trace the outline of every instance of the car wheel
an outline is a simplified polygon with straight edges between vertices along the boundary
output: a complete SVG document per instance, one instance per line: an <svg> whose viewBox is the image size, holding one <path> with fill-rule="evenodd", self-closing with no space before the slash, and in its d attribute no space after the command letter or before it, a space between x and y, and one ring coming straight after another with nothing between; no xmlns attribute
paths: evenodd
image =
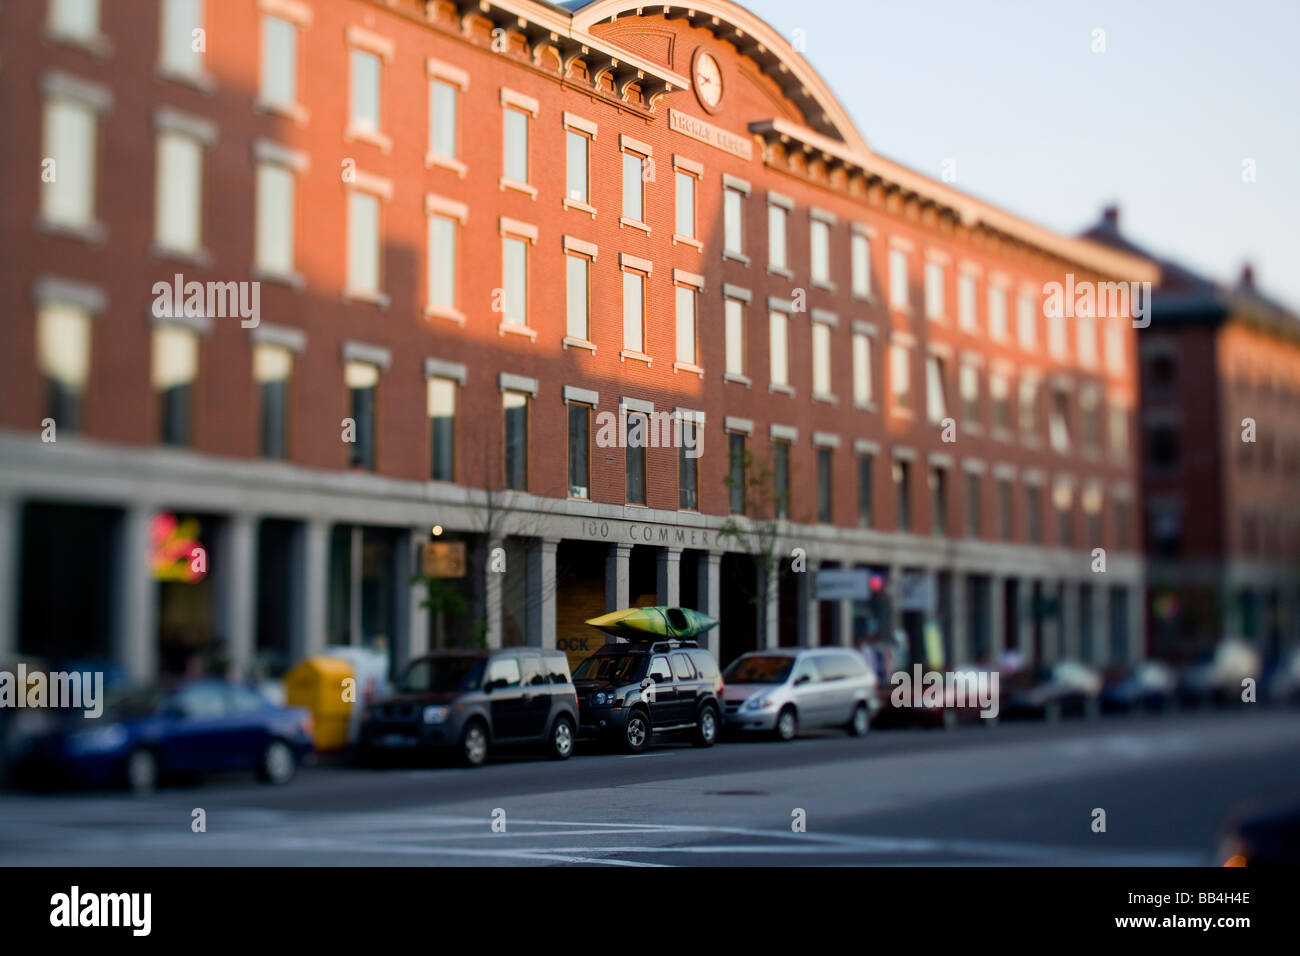
<svg viewBox="0 0 1300 956"><path fill-rule="evenodd" d="M698 720L695 738L695 745L702 747L711 747L716 742L718 734L718 718L716 708L711 704L705 704L701 709Z"/></svg>
<svg viewBox="0 0 1300 956"><path fill-rule="evenodd" d="M486 728L480 720L475 720L468 724L462 736L461 749L463 762L470 767L476 767L482 765L486 759L488 748L488 737Z"/></svg>
<svg viewBox="0 0 1300 956"><path fill-rule="evenodd" d="M159 774L157 758L153 752L146 749L139 749L134 751L129 755L126 766L126 779L128 787L134 794L145 795L153 792L157 788Z"/></svg>
<svg viewBox="0 0 1300 956"><path fill-rule="evenodd" d="M789 741L794 739L798 731L798 720L794 707L788 706L781 710L776 720L775 731L778 740Z"/></svg>
<svg viewBox="0 0 1300 956"><path fill-rule="evenodd" d="M847 728L850 735L857 737L865 736L868 732L870 728L870 714L866 704L858 704L853 713Z"/></svg>
<svg viewBox="0 0 1300 956"><path fill-rule="evenodd" d="M648 717L644 711L638 710L633 710L628 717L624 730L623 739L624 749L630 753L639 753L645 750L648 744L651 732Z"/></svg>
<svg viewBox="0 0 1300 956"><path fill-rule="evenodd" d="M567 716L559 716L555 721L552 729L549 746L549 754L553 759L562 760L568 759L572 755L574 747L574 733L572 721Z"/></svg>
<svg viewBox="0 0 1300 956"><path fill-rule="evenodd" d="M274 785L283 785L292 780L296 772L297 758L291 746L283 740L275 739L268 743L261 757L258 768L258 775L262 781Z"/></svg>

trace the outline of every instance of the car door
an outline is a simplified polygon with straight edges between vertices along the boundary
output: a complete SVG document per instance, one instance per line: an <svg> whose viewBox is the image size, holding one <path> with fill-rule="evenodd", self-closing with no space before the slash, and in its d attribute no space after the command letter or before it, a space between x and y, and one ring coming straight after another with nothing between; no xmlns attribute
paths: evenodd
<svg viewBox="0 0 1300 956"><path fill-rule="evenodd" d="M682 650L670 654L670 663L673 673L676 691L676 698L673 711L675 724L695 721L698 698L699 676L689 655Z"/></svg>
<svg viewBox="0 0 1300 956"><path fill-rule="evenodd" d="M647 679L653 681L653 688L647 687L643 692L647 700L653 726L667 726L677 722L676 716L678 704L677 691L672 676L671 668L667 655L653 655L647 671Z"/></svg>
<svg viewBox="0 0 1300 956"><path fill-rule="evenodd" d="M824 721L827 707L820 673L811 655L800 655L790 676L792 698L795 704L800 725L804 727L820 726Z"/></svg>
<svg viewBox="0 0 1300 956"><path fill-rule="evenodd" d="M162 768L169 772L194 773L229 769L233 762L234 750L230 740L231 734L227 721L228 703L224 688L214 681L188 685L165 700L161 713L162 731L157 748Z"/></svg>
<svg viewBox="0 0 1300 956"><path fill-rule="evenodd" d="M517 657L510 655L495 657L489 663L484 686L489 698L493 740L505 740L519 738L524 723L520 665Z"/></svg>
<svg viewBox="0 0 1300 956"><path fill-rule="evenodd" d="M230 763L239 768L256 768L270 739L269 708L266 701L256 691L246 687L232 685L227 688L228 710L226 721L228 732L227 746L230 752Z"/></svg>
<svg viewBox="0 0 1300 956"><path fill-rule="evenodd" d="M548 729L547 722L550 713L552 696L551 689L543 664L542 656L537 653L521 653L520 658L521 684L520 722L518 736L536 738L543 736Z"/></svg>

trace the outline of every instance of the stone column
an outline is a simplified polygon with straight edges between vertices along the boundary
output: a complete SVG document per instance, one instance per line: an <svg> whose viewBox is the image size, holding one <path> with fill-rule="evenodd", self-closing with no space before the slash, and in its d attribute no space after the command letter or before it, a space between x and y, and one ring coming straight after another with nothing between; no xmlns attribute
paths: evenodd
<svg viewBox="0 0 1300 956"><path fill-rule="evenodd" d="M159 638L158 629L158 585L151 566L151 525L155 512L148 506L133 503L124 513L119 538L115 593L116 607L114 638L114 656L133 683L153 683L158 675Z"/></svg>
<svg viewBox="0 0 1300 956"><path fill-rule="evenodd" d="M1079 586L1076 581L1067 579L1061 582L1061 615L1063 656L1070 659L1079 659L1081 646L1080 621L1080 599Z"/></svg>
<svg viewBox="0 0 1300 956"><path fill-rule="evenodd" d="M329 568L330 523L322 518L313 518L303 523L299 530L299 556L294 614L296 620L292 657L296 660L321 653L327 642L327 603Z"/></svg>
<svg viewBox="0 0 1300 956"><path fill-rule="evenodd" d="M1111 635L1110 612L1110 590L1108 585L1104 583L1104 576L1099 576L1092 586L1093 616L1093 644L1095 657L1094 666L1104 667L1111 663L1118 663L1110 661Z"/></svg>
<svg viewBox="0 0 1300 956"><path fill-rule="evenodd" d="M606 611L610 612L626 608L630 600L630 544L617 543L609 545L606 555L606 572L605 577L606 599Z"/></svg>
<svg viewBox="0 0 1300 956"><path fill-rule="evenodd" d="M483 569L485 601L484 605L486 624L485 642L489 650L503 647L503 591L505 572L493 570L493 554L499 549L504 549L506 543L500 538L491 538L486 543L486 561Z"/></svg>
<svg viewBox="0 0 1300 956"><path fill-rule="evenodd" d="M256 649L257 594L257 519L249 513L235 513L226 520L223 534L225 547L217 557L222 566L210 569L217 575L219 631L226 639L230 669L241 681L249 676Z"/></svg>
<svg viewBox="0 0 1300 956"><path fill-rule="evenodd" d="M894 638L902 623L902 612L901 603L903 566L899 564L891 564L888 573L887 591L889 598L889 618L887 625L889 630L888 638L892 646Z"/></svg>
<svg viewBox="0 0 1300 956"><path fill-rule="evenodd" d="M756 568L756 582L759 594L765 596L759 614L760 638L758 644L759 648L774 648L779 646L779 573L775 566L765 589L764 586L764 570L760 567Z"/></svg>
<svg viewBox="0 0 1300 956"><path fill-rule="evenodd" d="M1033 637L1034 619L1034 582L1032 578L1022 577L1018 580L1017 598L1018 608L1018 625L1016 639L1016 648L1028 662L1036 666L1044 662L1034 659Z"/></svg>
<svg viewBox="0 0 1300 956"><path fill-rule="evenodd" d="M989 577L989 607L988 622L990 655L995 662L1006 650L1006 642L1005 633L1006 627L1004 599L1006 577L999 575Z"/></svg>
<svg viewBox="0 0 1300 956"><path fill-rule="evenodd" d="M407 661L427 653L430 648L430 634L431 610L423 606L428 597L428 588L422 580L407 587L407 638L405 650ZM423 546L429 539L429 532L426 526L410 529L404 542L410 566L407 580L422 570Z"/></svg>
<svg viewBox="0 0 1300 956"><path fill-rule="evenodd" d="M965 663L969 660L969 647L966 616L967 581L964 572L954 567L950 573L949 614L948 626L950 630L949 641L951 648L951 659L947 663L949 668Z"/></svg>
<svg viewBox="0 0 1300 956"><path fill-rule="evenodd" d="M659 603L664 606L678 606L680 602L680 565L682 549L669 547L657 549L657 595Z"/></svg>
<svg viewBox="0 0 1300 956"><path fill-rule="evenodd" d="M799 645L808 647L817 646L821 643L820 636L820 603L816 598L816 576L820 563L810 558L807 563L806 570L797 576L797 641Z"/></svg>
<svg viewBox="0 0 1300 956"><path fill-rule="evenodd" d="M1146 655L1147 642L1146 627L1147 616L1145 612L1147 599L1144 583L1135 577L1128 588L1129 594L1128 606L1129 624L1129 638L1126 648L1127 653L1125 663L1131 663L1143 659Z"/></svg>
<svg viewBox="0 0 1300 956"><path fill-rule="evenodd" d="M0 498L0 666L10 666L18 652L19 636L18 627L21 563L21 504L15 495L5 492Z"/></svg>
<svg viewBox="0 0 1300 956"><path fill-rule="evenodd" d="M837 601L836 614L836 640L839 645L845 647L853 646L855 637L853 624L854 602L850 600Z"/></svg>
<svg viewBox="0 0 1300 956"><path fill-rule="evenodd" d="M552 649L556 647L556 553L560 539L552 538L538 538L529 547L528 557L527 604L528 611L527 638L529 645Z"/></svg>
<svg viewBox="0 0 1300 956"><path fill-rule="evenodd" d="M700 555L697 565L697 591L702 605L698 609L720 621L721 617L720 596L720 571L722 556L720 552L709 551ZM706 637L708 648L716 659L720 653L720 637L721 623L707 632Z"/></svg>

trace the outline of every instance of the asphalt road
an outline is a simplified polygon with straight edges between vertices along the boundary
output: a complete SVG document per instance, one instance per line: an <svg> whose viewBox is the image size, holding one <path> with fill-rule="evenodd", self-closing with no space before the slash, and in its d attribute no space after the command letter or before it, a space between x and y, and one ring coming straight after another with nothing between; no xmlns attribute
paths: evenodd
<svg viewBox="0 0 1300 956"><path fill-rule="evenodd" d="M962 727L954 730L874 731L862 740L828 732L786 744L770 741L726 742L706 751L676 744L633 757L585 749L563 764L529 756L495 760L476 770L442 766L372 770L332 764L305 767L288 787L273 788L236 776L165 789L147 799L112 793L0 794L0 865L612 865L895 865L900 864L1169 865L1205 863L1225 811L1242 800L1300 792L1300 712L1253 712ZM1106 811L1106 832L1092 830L1095 808ZM206 815L206 833L191 829L196 808Z"/></svg>

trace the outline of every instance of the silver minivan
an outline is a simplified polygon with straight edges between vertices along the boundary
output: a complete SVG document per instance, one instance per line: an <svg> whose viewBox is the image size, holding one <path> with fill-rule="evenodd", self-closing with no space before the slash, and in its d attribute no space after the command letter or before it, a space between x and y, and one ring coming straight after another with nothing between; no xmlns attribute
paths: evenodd
<svg viewBox="0 0 1300 956"><path fill-rule="evenodd" d="M793 739L803 727L842 727L855 736L865 735L879 706L878 679L861 655L849 648L778 648L747 653L734 660L724 673L724 723L728 730L771 732L783 741Z"/></svg>

